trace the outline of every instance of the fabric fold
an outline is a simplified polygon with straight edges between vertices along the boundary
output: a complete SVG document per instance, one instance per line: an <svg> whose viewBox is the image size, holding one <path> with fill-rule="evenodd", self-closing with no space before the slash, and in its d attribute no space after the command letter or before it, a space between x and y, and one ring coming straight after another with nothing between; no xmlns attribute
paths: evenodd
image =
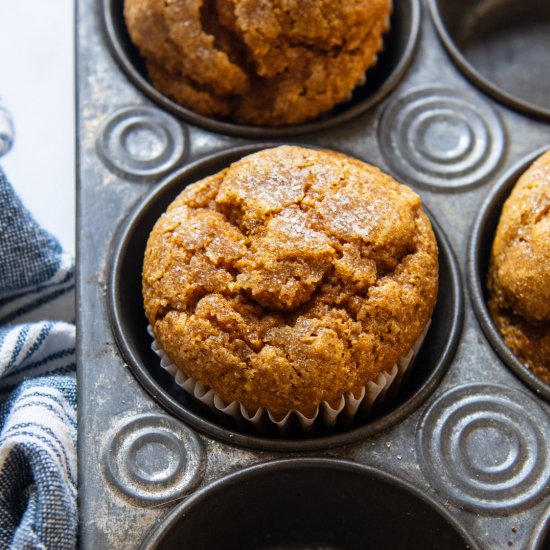
<svg viewBox="0 0 550 550"><path fill-rule="evenodd" d="M76 545L77 521L77 480L76 357L74 317L74 262L71 256L64 253L58 241L33 220L0 169L0 549L73 549Z"/></svg>

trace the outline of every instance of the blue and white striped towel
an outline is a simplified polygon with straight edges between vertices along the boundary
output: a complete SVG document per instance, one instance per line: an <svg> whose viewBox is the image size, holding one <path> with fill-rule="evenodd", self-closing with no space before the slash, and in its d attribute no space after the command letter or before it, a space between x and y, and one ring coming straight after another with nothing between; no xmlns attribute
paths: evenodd
<svg viewBox="0 0 550 550"><path fill-rule="evenodd" d="M71 549L76 546L77 512L76 414L74 296L74 264L72 258L64 254L57 240L38 226L16 195L0 169L0 549Z"/></svg>

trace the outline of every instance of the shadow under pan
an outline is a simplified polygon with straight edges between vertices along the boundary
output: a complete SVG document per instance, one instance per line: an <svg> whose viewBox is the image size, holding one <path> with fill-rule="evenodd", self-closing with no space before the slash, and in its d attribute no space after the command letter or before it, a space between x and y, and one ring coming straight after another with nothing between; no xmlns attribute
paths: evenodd
<svg viewBox="0 0 550 550"><path fill-rule="evenodd" d="M452 57L459 67L477 86L512 108L540 117L550 119L550 14L550 2L535 0L464 0L460 2L453 0L430 0L430 7L440 36Z"/></svg>

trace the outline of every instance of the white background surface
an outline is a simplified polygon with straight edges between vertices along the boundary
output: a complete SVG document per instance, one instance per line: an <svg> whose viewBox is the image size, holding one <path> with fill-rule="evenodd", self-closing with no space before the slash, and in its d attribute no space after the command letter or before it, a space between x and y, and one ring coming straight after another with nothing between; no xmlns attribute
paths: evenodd
<svg viewBox="0 0 550 550"><path fill-rule="evenodd" d="M74 93L73 0L0 0L0 99L11 113L15 126L15 141L13 150L0 159L0 164L14 187L34 216L44 227L57 236L66 250L75 253L75 180Z"/></svg>

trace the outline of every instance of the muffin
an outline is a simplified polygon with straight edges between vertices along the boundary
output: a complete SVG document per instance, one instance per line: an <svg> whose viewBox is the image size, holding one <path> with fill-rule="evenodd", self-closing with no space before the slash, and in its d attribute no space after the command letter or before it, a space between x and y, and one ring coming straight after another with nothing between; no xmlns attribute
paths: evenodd
<svg viewBox="0 0 550 550"><path fill-rule="evenodd" d="M185 107L205 116L251 125L278 126L300 123L314 118L349 98L353 89L365 79L365 71L375 63L383 42L383 34L389 27L391 0L356 0L345 2L330 0L169 0L125 0L124 14L130 37L145 60L148 74L153 84L159 91Z"/></svg>
<svg viewBox="0 0 550 550"><path fill-rule="evenodd" d="M508 346L529 369L546 383L550 384L550 150L537 160L519 179L503 208L493 245L488 281L489 295L489 307L493 320Z"/></svg>
<svg viewBox="0 0 550 550"><path fill-rule="evenodd" d="M359 396L368 384L409 354L423 333L434 309L438 284L438 249L431 225L416 194L376 168L336 152L285 146L257 152L184 189L158 220L149 237L143 265L143 292L145 311L157 342L177 368L227 403L239 403L251 414L263 408L277 419L295 410L309 418L316 415L322 402L337 408L344 395Z"/></svg>

